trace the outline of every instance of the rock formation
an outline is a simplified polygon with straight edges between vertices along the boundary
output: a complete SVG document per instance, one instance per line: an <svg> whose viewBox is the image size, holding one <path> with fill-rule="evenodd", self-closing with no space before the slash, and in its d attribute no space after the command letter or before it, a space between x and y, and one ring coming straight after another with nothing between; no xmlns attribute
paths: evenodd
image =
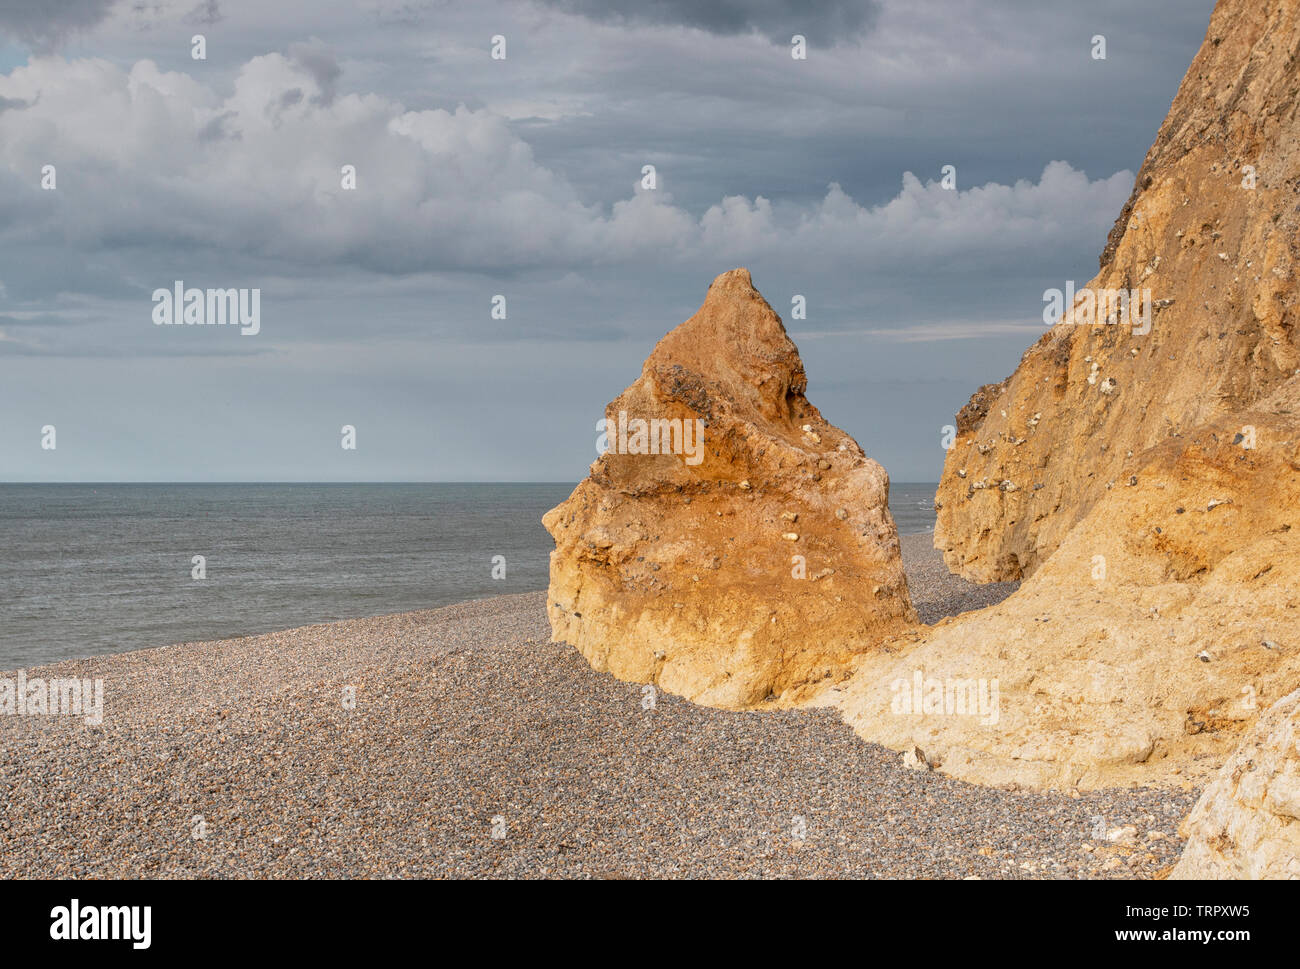
<svg viewBox="0 0 1300 969"><path fill-rule="evenodd" d="M554 538L550 611L554 635L577 645L595 666L712 704L834 705L863 737L907 752L907 763L981 783L1041 788L1200 783L1225 763L1264 710L1300 687L1300 370L1296 270L1300 248L1300 0L1223 0L1101 256L1101 271L1004 383L981 388L958 417L959 435L944 468L935 541L951 568L977 580L1024 578L1018 591L1000 604L925 627L916 623L901 570L884 472L805 401L803 368L778 319L739 269L717 279L701 311L659 343L637 382L609 407L608 415L705 421L703 459L696 465L678 455L606 454L569 500L545 518ZM1220 810L1212 848L1238 867L1222 838L1253 845L1263 820L1232 821ZM1258 800L1245 779L1224 794L1280 820L1285 792ZM806 557L806 579L792 579L792 554ZM1277 777L1294 777L1294 761L1274 760Z"/></svg>
<svg viewBox="0 0 1300 969"><path fill-rule="evenodd" d="M713 705L738 708L841 673L849 659L916 623L903 572L896 529L887 505L888 475L850 436L827 422L805 396L806 379L801 360L777 315L755 289L748 271L737 268L714 279L701 310L658 342L636 381L606 409L608 447L570 498L543 518L557 545L552 555L548 608L554 639L575 645L594 667L626 679L657 683L672 692Z"/></svg>
<svg viewBox="0 0 1300 969"><path fill-rule="evenodd" d="M1300 690L1275 704L1219 772L1182 825L1180 833L1189 839L1182 857L1170 877L1174 879L1300 879Z"/></svg>
<svg viewBox="0 0 1300 969"><path fill-rule="evenodd" d="M924 628L859 661L853 680L828 697L863 736L903 751L918 745L946 772L980 783L1063 788L1195 782L1222 764L1259 712L1300 684L1300 382L1293 379L1256 407L1193 430L1150 451L1132 483L1101 500L1017 592L999 605ZM943 708L926 715L895 710L896 681L912 679L918 670L935 683L998 683L997 718L955 714ZM1242 425L1252 429L1255 447L1243 448Z"/></svg>
<svg viewBox="0 0 1300 969"><path fill-rule="evenodd" d="M951 569L978 582L1017 578L1033 573L1100 500L1120 495L1160 446L1185 444L1196 430L1264 400L1300 370L1296 272L1300 249L1300 77L1294 54L1300 44L1300 5L1293 0L1222 0L1213 15L1204 44L1194 60L1101 255L1100 270L1057 324L1026 353L1014 375L999 384L982 387L957 417L958 436L947 457L936 503L939 508L935 539ZM1101 296L1121 291L1139 296L1126 307Z"/></svg>
<svg viewBox="0 0 1300 969"><path fill-rule="evenodd" d="M993 607L911 633L858 661L852 681L808 699L836 703L861 735L905 751L919 746L943 770L977 782L1047 787L1198 782L1223 763L1262 710L1300 686L1300 351L1296 302L1300 233L1300 0L1223 0L1101 256L1101 271L1005 382L980 388L958 417L959 435L944 464L935 541L951 568L975 580L1027 577L1015 595ZM899 684L919 673L924 681L968 691L998 682L997 718L955 711L941 692L929 710L898 710ZM1138 293L1112 303L1106 292Z"/></svg>

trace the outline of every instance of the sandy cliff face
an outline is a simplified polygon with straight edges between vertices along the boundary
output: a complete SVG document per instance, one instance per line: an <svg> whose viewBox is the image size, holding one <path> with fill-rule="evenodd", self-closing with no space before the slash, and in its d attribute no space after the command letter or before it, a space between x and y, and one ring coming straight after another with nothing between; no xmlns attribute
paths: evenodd
<svg viewBox="0 0 1300 969"><path fill-rule="evenodd" d="M1101 500L1124 496L1129 481L1151 458L1152 448L1185 444L1196 429L1265 399L1300 369L1296 273L1300 249L1300 74L1300 4L1292 0L1223 0L1215 11L1203 46L1191 66L1101 256L1101 269L1055 326L1025 354L1016 372L1003 383L982 387L958 416L958 438L948 453L937 498L939 511L935 542L952 570L977 581L1019 578L1037 569ZM1119 304L1091 311L1085 291L1137 293L1131 318Z"/></svg>
<svg viewBox="0 0 1300 969"><path fill-rule="evenodd" d="M1222 764L1259 712L1300 685L1300 378L1295 378L1253 409L1195 428L1149 452L1130 483L1098 503L1016 593L998 606L950 619L907 636L860 660L853 680L822 698L836 703L862 736L902 750L917 744L946 772L980 783L1056 787L1197 782ZM898 710L896 682L911 680L919 670L926 681L961 687L997 683L997 716L966 715L942 703L929 710ZM1252 428L1254 448L1237 439L1242 425Z"/></svg>
<svg viewBox="0 0 1300 969"><path fill-rule="evenodd" d="M714 279L701 310L662 339L644 365L641 377L606 409L608 450L568 500L547 514L543 522L556 541L547 603L555 640L574 644L595 667L626 679L658 683L672 692L718 706L743 706L806 684L841 675L847 660L917 622L907 594L896 529L887 507L888 477L851 437L824 420L804 395L806 379L800 359L778 316L754 288L748 271L739 268Z"/></svg>
<svg viewBox="0 0 1300 969"><path fill-rule="evenodd" d="M802 366L778 319L740 269L718 278L700 312L664 339L608 414L705 421L703 458L694 465L679 455L608 454L546 524L556 540L549 599L554 636L578 646L594 666L711 704L834 704L863 737L910 753L910 762L985 784L1051 787L1200 783L1225 763L1267 708L1300 687L1300 374L1296 272L1300 231L1300 0L1223 0L1086 290L1138 294L1099 311L1084 297L1031 349L1007 382L981 388L962 412L939 492L936 543L952 568L978 580L1025 577L1019 591L998 605L923 627L914 621L887 506L885 472L806 402ZM805 557L805 578L794 578L793 555Z"/></svg>
<svg viewBox="0 0 1300 969"><path fill-rule="evenodd" d="M1223 0L1101 256L1101 271L1050 332L1031 348L1009 380L981 388L958 417L959 436L945 463L935 541L951 568L978 581L1028 576L1017 593L998 606L939 623L861 659L853 680L828 696L863 736L905 750L917 745L944 770L981 783L1051 786L1196 782L1219 767L1266 707L1300 686L1300 341L1297 335L1296 263L1300 241L1300 0ZM939 697L927 710L898 710L896 685L920 672L924 681L959 687L998 682L998 717L970 716ZM1099 296L1122 289L1130 298L1098 309Z"/></svg>

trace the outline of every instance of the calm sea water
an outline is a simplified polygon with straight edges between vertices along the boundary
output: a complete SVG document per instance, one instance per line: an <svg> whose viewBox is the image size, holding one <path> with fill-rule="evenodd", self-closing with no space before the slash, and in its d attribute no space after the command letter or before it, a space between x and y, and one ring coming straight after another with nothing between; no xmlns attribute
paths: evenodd
<svg viewBox="0 0 1300 969"><path fill-rule="evenodd" d="M569 484L0 484L0 670L185 641L217 639L319 622L436 607L460 601L546 588L551 539L540 524L541 515L572 492ZM894 484L890 504L902 533L932 530L934 485ZM192 579L194 555L206 558L206 579ZM492 578L494 555L505 557L505 578Z"/></svg>
<svg viewBox="0 0 1300 969"><path fill-rule="evenodd" d="M903 483L891 482L890 495L890 509L900 534L913 534L933 531L936 517L934 500L938 483Z"/></svg>

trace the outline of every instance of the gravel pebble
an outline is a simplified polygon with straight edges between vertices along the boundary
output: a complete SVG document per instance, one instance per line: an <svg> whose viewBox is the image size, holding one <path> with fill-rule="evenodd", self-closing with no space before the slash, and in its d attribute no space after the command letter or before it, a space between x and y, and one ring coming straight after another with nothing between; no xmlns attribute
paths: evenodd
<svg viewBox="0 0 1300 969"><path fill-rule="evenodd" d="M976 787L935 773L908 771L896 752L860 741L830 710L737 713L709 709L595 672L571 647L549 643L543 593L528 593L428 611L318 625L258 636L124 653L27 671L29 676L99 676L105 680L105 724L90 728L78 717L0 717L0 877L625 878L649 877L1144 878L1164 872L1182 851L1181 839L1146 835L1174 831L1197 794L1139 789L1041 795ZM991 595L989 588L960 584L939 570L908 570L921 614ZM1132 842L1108 843L1105 832L1130 824L1138 833ZM938 557L908 535L909 563Z"/></svg>

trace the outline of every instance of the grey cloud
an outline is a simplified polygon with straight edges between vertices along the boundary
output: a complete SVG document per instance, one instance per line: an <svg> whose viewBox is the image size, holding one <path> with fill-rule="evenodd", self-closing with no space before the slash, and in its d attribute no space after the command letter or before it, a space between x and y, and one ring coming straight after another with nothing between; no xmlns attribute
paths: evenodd
<svg viewBox="0 0 1300 969"><path fill-rule="evenodd" d="M26 317L16 317L10 314L0 314L0 329L19 327L40 327L52 325L57 326L75 325L85 321L57 314L44 313Z"/></svg>
<svg viewBox="0 0 1300 969"><path fill-rule="evenodd" d="M1069 251L1075 239L1101 238L1132 186L1131 173L1093 179L1063 161L1049 164L1029 180L944 191L930 177L896 176L890 197L880 204L858 201L833 183L805 202L776 204L763 195L716 194L706 207L683 207L665 192L639 192L608 203L584 204L571 180L535 160L528 144L491 111L411 111L395 101L349 95L325 105L321 87L334 79L333 60L317 47L248 61L227 95L197 83L181 84L139 64L128 73L85 62L36 64L0 88L6 96L45 92L41 106L14 115L0 158L12 173L38 171L43 158L56 158L77 177L62 182L58 197L43 196L30 179L17 196L30 215L0 232L3 244L98 251L97 266L121 264L124 276L139 278L143 247L184 259L228 258L233 251L282 262L291 277L312 279L326 266L351 267L392 278L432 272L462 271L483 274L638 266L646 260L683 269L708 261L776 260L815 274L870 264L896 282L915 270L949 266L996 275L1009 258L1020 268L1039 266L1036 253ZM148 126L133 125L134 103L154 104L167 103ZM355 164L360 184L356 194L340 188L339 165ZM63 270L43 280L57 292L83 292ZM34 299L32 275L14 273L15 299ZM219 165L208 146L223 135ZM165 145L167 168L159 172L155 160Z"/></svg>
<svg viewBox="0 0 1300 969"><path fill-rule="evenodd" d="M1038 329L1043 289L1090 277L1111 223L1207 24L1213 0L1052 0L886 0L860 46L818 47L817 7L760 5L752 17L735 7L492 0L461 4L371 0L345 5L222 0L221 40L204 65L190 61L185 18L200 0L157 7L150 34L122 9L72 44L71 61L35 59L0 76L0 244L0 388L1 425L44 423L51 405L123 426L164 413L101 459L61 451L70 475L140 477L213 464L185 430L222 427L250 442L239 475L273 475L284 466L283 442L313 436L344 388L369 416L415 441L433 425L473 428L358 474L471 479L581 476L592 453L591 426L604 404L634 379L656 339L695 310L714 274L745 264L803 352L814 401L903 481L931 479L943 458L937 434L978 384L1008 374ZM264 328L257 338L154 327L149 292L178 278L197 286L261 286ZM31 458L3 453L3 474L49 475L39 450ZM550 428L528 452L515 445L520 413ZM780 48L793 32L807 35L817 52L797 65ZM659 191L632 195L642 163L659 165ZM208 412L157 404L197 396L232 403ZM1110 60L1092 62L1086 44L1094 32L1109 36ZM958 166L958 193L931 187L946 162ZM510 61L489 60L487 37L510 36ZM59 191L38 190L43 163L58 163ZM357 165L358 191L340 191L340 164ZM332 467L308 456L293 476L324 476ZM488 317L494 293L509 296L509 319ZM807 296L808 319L789 319L794 293ZM423 16L431 30L400 29Z"/></svg>
<svg viewBox="0 0 1300 969"><path fill-rule="evenodd" d="M127 359L134 360L154 358L246 358L274 353L273 348L237 346L231 349L195 345L143 346L136 344L125 346L108 344L94 345L49 345L35 342L15 341L0 328L0 356L47 357L52 358Z"/></svg>
<svg viewBox="0 0 1300 969"><path fill-rule="evenodd" d="M47 51L59 46L73 33L94 27L104 19L117 0L0 0L0 36L7 36L42 51Z"/></svg>
<svg viewBox="0 0 1300 969"><path fill-rule="evenodd" d="M369 4L376 22L383 26L413 27L423 23L434 4L427 2L384 2L380 1Z"/></svg>
<svg viewBox="0 0 1300 969"><path fill-rule="evenodd" d="M220 22L224 19L217 0L204 0L189 13L188 19L192 22L210 26Z"/></svg>
<svg viewBox="0 0 1300 969"><path fill-rule="evenodd" d="M239 140L243 136L237 131L228 131L225 126L236 118L235 112L228 111L213 118L201 127L198 133L198 141L206 143L228 139Z"/></svg>
<svg viewBox="0 0 1300 969"><path fill-rule="evenodd" d="M288 51L290 59L305 70L315 80L320 92L314 100L317 104L330 105L336 96L336 83L343 72L334 54L318 41L307 43L294 43L289 46Z"/></svg>
<svg viewBox="0 0 1300 969"><path fill-rule="evenodd" d="M850 40L860 35L871 26L881 9L878 0L540 0L544 5L599 22L659 25L677 25L701 29L717 35L735 35L756 31L779 43L788 43L794 34L803 34L812 44L829 45Z"/></svg>

